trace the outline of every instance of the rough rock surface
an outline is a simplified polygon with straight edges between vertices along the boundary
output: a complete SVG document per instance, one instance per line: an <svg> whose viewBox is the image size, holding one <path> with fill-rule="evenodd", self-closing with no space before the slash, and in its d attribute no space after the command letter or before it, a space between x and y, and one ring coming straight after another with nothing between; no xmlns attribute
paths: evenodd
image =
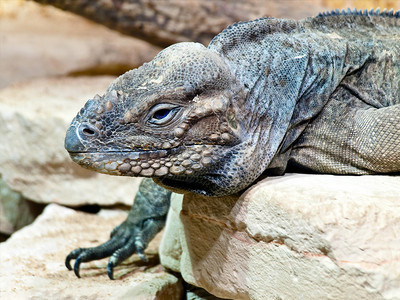
<svg viewBox="0 0 400 300"><path fill-rule="evenodd" d="M33 78L73 73L118 74L134 67L140 66L144 61L149 61L158 53L160 49L143 41L125 36L73 14L48 6L43 6L30 1L12 0L0 0L0 70L0 87L4 87L10 84Z"/></svg>
<svg viewBox="0 0 400 300"><path fill-rule="evenodd" d="M150 263L142 263L136 254L115 269L115 276L117 280L112 281L107 277L106 270L107 260L83 264L81 268L81 279L76 278L72 271L68 271L64 265L65 256L71 250L80 246L94 246L108 239L109 232L126 217L126 212L105 210L96 215L79 212L53 204L47 206L43 214L32 224L15 233L8 241L0 244L0 291L1 299L181 299L183 288L180 280L174 276L165 272L158 262L157 248L160 238L159 234L146 251Z"/></svg>
<svg viewBox="0 0 400 300"><path fill-rule="evenodd" d="M72 162L64 147L64 141L65 133L72 119L87 100L97 93L102 94L113 79L110 75L101 77L70 77L47 79L39 79L11 86L0 90L0 135L2 139L0 146L0 175L8 186L28 199L44 203L57 203L72 206L87 204L112 205L118 203L131 205L141 179L136 178L108 176L86 170Z"/></svg>
<svg viewBox="0 0 400 300"><path fill-rule="evenodd" d="M288 174L282 177L267 178L251 188L240 197L210 198L186 195L178 219L179 200L174 199L160 251L161 264L182 273L183 279L189 283L203 288L214 295L224 298L249 299L400 299L400 176L345 176ZM174 243L166 243L172 239L181 241Z"/></svg>
<svg viewBox="0 0 400 300"><path fill-rule="evenodd" d="M7 237L17 230L33 222L36 217L42 212L44 206L26 199L21 195L13 191L5 184L0 177L0 233L1 237L0 242Z"/></svg>

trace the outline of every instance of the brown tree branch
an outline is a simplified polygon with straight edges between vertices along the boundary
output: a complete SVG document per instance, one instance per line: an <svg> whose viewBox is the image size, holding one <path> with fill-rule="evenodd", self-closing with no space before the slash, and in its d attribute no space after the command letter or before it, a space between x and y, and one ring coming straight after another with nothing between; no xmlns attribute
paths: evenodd
<svg viewBox="0 0 400 300"><path fill-rule="evenodd" d="M103 0L96 1L88 0L33 0L39 3L52 5L58 8L75 13L125 34L145 40L158 46L164 47L177 42L186 41L197 41L207 45L209 41L225 27L240 20L246 20L263 16L259 8L250 1L210 0Z"/></svg>

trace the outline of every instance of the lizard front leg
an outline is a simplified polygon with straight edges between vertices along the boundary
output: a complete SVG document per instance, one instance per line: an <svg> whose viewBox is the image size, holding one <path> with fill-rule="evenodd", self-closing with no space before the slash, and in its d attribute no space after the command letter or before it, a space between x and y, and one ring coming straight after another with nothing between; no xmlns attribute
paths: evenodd
<svg viewBox="0 0 400 300"><path fill-rule="evenodd" d="M124 260L136 252L143 261L147 261L144 251L148 244L159 231L164 227L167 214L170 204L170 200L171 192L157 185L150 178L144 178L140 186L132 207L126 220L112 230L110 238L108 241L96 247L86 248L79 248L70 252L66 259L65 264L68 269L72 270L70 262L75 258L75 263L73 268L77 277L80 277L79 273L80 263L110 257L107 268L107 272L110 279L113 279L113 269Z"/></svg>
<svg viewBox="0 0 400 300"><path fill-rule="evenodd" d="M360 175L371 174L392 174L400 172L400 98L375 101L390 102L395 104L385 107L375 107L353 95L346 86L341 85L331 97L330 101L318 117L309 124L293 147L289 164L295 167L301 167L315 172L337 174L356 174Z"/></svg>

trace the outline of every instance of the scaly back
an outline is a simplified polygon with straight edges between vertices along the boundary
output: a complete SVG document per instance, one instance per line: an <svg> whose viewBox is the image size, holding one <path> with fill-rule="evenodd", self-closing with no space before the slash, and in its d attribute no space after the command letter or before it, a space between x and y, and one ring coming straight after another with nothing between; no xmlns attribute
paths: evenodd
<svg viewBox="0 0 400 300"><path fill-rule="evenodd" d="M266 149L264 160L268 162L272 160L271 154L285 151L301 133L308 121L315 117L325 105L333 92L346 74L361 67L369 58L373 58L377 45L384 45L380 50L395 48L400 49L400 12L386 11L381 12L377 9L369 11L334 11L298 21L285 19L265 18L231 25L214 38L208 48L219 53L230 67L235 76L248 91L247 110L250 117L249 128L263 122L263 138L258 142L260 148Z"/></svg>

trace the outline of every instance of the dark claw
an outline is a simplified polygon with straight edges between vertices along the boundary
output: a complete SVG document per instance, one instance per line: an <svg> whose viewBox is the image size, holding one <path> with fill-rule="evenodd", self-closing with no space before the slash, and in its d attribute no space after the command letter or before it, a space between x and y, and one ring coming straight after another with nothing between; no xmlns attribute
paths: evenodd
<svg viewBox="0 0 400 300"><path fill-rule="evenodd" d="M114 280L113 274L114 266L114 265L110 260L107 266L107 271L108 277L112 280Z"/></svg>
<svg viewBox="0 0 400 300"><path fill-rule="evenodd" d="M148 258L147 257L144 253L144 249L142 248L136 248L136 251L140 259L144 262L148 262Z"/></svg>
<svg viewBox="0 0 400 300"><path fill-rule="evenodd" d="M70 262L73 258L72 259L71 255L68 255L66 258L65 262L65 266L66 266L68 270L72 270L72 268L70 264Z"/></svg>
<svg viewBox="0 0 400 300"><path fill-rule="evenodd" d="M80 269L81 259L79 255L76 259L74 266L74 272L77 277L80 278L79 269Z"/></svg>
<svg viewBox="0 0 400 300"><path fill-rule="evenodd" d="M68 256L67 255L65 262L65 266L69 269L67 270L72 270L71 264L70 263L72 259L76 259L83 251L83 250L81 247L70 252Z"/></svg>

